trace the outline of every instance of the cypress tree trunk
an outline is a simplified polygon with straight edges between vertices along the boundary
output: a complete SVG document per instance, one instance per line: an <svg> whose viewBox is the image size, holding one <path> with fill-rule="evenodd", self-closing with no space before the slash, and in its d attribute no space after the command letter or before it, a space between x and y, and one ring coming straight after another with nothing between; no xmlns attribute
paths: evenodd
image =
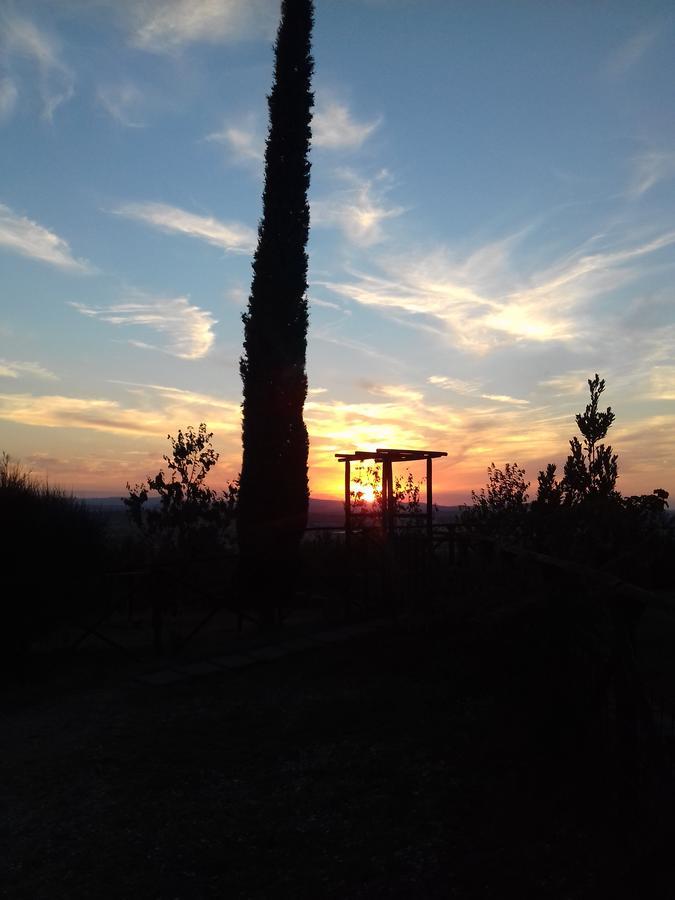
<svg viewBox="0 0 675 900"><path fill-rule="evenodd" d="M283 0L276 44L274 82L268 99L270 122L265 155L265 178L262 219L259 228L248 309L244 316L244 351L240 364L243 387L243 456L237 522L240 557L240 588L268 613L291 591L300 541L306 525L309 495L307 474L308 438L302 412L307 391L306 361L307 307L307 243L309 231L309 208L307 198L310 176L308 156L311 135L312 77L311 32L313 21L313 0Z"/></svg>

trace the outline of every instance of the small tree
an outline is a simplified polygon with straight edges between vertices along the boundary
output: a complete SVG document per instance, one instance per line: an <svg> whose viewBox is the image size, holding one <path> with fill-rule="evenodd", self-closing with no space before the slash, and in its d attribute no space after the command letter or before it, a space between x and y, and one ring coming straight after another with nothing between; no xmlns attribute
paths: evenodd
<svg viewBox="0 0 675 900"><path fill-rule="evenodd" d="M219 455L212 447L213 432L208 432L205 423L201 423L197 432L190 425L185 432L179 430L177 437L167 436L171 443L171 455L164 455L170 474L160 470L154 478L148 477L146 483L137 485L133 488L127 483L129 495L124 501L132 520L153 542L155 551L161 554L178 551L184 554L202 554L206 550L214 551L228 541L227 532L235 514L238 494L238 481L229 482L225 491L219 493L206 486L205 481L209 472L218 461ZM159 507L145 508L151 491L159 496Z"/></svg>
<svg viewBox="0 0 675 900"><path fill-rule="evenodd" d="M616 488L618 476L618 456L603 442L616 416L610 407L603 411L598 407L606 383L596 372L594 379L588 379L590 401L583 412L574 416L583 441L575 436L569 441L570 451L560 480L556 480L556 465L550 462L539 474L537 498L533 505L535 531L538 545L548 552L562 552L591 562L624 566L626 576L634 578L654 560L658 542L672 540L672 531L664 529L668 492L657 488L652 494L624 498Z"/></svg>
<svg viewBox="0 0 675 900"><path fill-rule="evenodd" d="M546 471L540 471L538 478L539 488L537 498L537 506L555 506L561 503L572 507L591 500L616 500L621 497L615 489L618 476L618 456L613 453L611 446L601 443L615 419L615 415L610 406L604 412L598 408L600 396L605 391L605 382L596 372L594 379L587 379L591 398L583 413L578 413L575 418L583 439L583 444L575 435L570 441L570 453L565 464L561 481L555 481L556 464L548 464Z"/></svg>

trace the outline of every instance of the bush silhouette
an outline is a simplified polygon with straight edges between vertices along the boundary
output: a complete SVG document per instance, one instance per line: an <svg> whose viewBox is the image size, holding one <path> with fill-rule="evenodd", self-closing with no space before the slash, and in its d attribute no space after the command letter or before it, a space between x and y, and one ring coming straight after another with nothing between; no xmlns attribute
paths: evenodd
<svg viewBox="0 0 675 900"><path fill-rule="evenodd" d="M90 579L101 570L105 547L103 522L80 501L63 491L37 479L19 463L3 452L0 458L0 507L3 529L3 562L5 586L3 608L5 642L1 654L5 663L10 665L25 654L32 640L39 638L55 625L81 612L96 601L96 586Z"/></svg>
<svg viewBox="0 0 675 900"><path fill-rule="evenodd" d="M212 556L231 546L230 527L234 519L238 496L238 480L229 482L226 489L219 493L208 487L205 482L210 471L217 463L219 455L213 448L212 441L213 433L207 431L206 423L201 423L197 431L190 425L184 432L179 430L176 438L166 436L171 443L171 454L163 456L170 474L160 470L155 477L148 477L145 483L132 487L127 483L129 495L124 501L132 520L146 538L146 549L152 561L169 561L173 559L190 560ZM153 492L159 499L158 507L146 506Z"/></svg>

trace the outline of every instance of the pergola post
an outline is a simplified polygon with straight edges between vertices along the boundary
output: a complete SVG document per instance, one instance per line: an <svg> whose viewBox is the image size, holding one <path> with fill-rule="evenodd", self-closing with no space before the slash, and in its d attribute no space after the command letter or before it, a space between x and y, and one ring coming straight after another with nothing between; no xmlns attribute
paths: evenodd
<svg viewBox="0 0 675 900"><path fill-rule="evenodd" d="M350 463L349 459L344 459L345 469L345 542L348 550L351 544L351 486Z"/></svg>
<svg viewBox="0 0 675 900"><path fill-rule="evenodd" d="M383 521L385 533L388 534L393 530L394 518L394 508L395 500L393 486L393 478L392 461L389 459L383 459L382 464L383 492L382 496L383 512Z"/></svg>
<svg viewBox="0 0 675 900"><path fill-rule="evenodd" d="M431 456L427 456L426 461L426 480L427 532L428 539L431 541L433 532L433 500L432 477L432 465L433 459Z"/></svg>

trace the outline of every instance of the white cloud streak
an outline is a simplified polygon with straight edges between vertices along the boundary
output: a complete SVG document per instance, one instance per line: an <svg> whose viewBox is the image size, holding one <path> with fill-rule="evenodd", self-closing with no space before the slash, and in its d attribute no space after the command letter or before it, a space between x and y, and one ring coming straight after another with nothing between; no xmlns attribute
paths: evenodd
<svg viewBox="0 0 675 900"><path fill-rule="evenodd" d="M1 44L3 54L7 60L15 59L26 60L37 68L40 94L42 98L44 118L51 122L57 108L71 99L74 94L74 76L70 68L61 60L55 40L43 32L31 21L17 16L7 11L0 11L0 28L2 32Z"/></svg>
<svg viewBox="0 0 675 900"><path fill-rule="evenodd" d="M441 376L433 375L428 378L428 383L440 388L444 390L448 390L460 395L471 395L476 394L480 388L479 382L471 382L446 376Z"/></svg>
<svg viewBox="0 0 675 900"><path fill-rule="evenodd" d="M257 170L264 159L264 138L256 127L256 118L254 114L250 114L236 123L225 123L220 131L214 132L206 136L205 140L225 146L228 150L231 161L240 164L253 164Z"/></svg>
<svg viewBox="0 0 675 900"><path fill-rule="evenodd" d="M530 401L503 394L481 393L481 385L477 382L471 382L446 376L430 376L427 383L462 396L480 397L481 399L518 406L528 406Z"/></svg>
<svg viewBox="0 0 675 900"><path fill-rule="evenodd" d="M26 217L17 215L6 205L0 203L0 246L19 254L67 270L83 272L90 271L89 265L84 261L73 258L68 242L42 226Z"/></svg>
<svg viewBox="0 0 675 900"><path fill-rule="evenodd" d="M675 232L666 232L651 239L615 250L588 251L597 242L594 238L543 269L536 270L526 279L515 277L511 271L510 258L513 240L509 239L486 245L462 260L443 250L413 258L395 257L379 261L382 274L355 273L352 282L323 282L324 286L341 296L363 304L378 307L389 315L404 312L410 315L430 318L442 327L455 345L468 352L481 353L515 341L568 343L577 340L586 324L585 307L591 299L623 285L636 276L632 263L675 244Z"/></svg>
<svg viewBox="0 0 675 900"><path fill-rule="evenodd" d="M0 358L0 377L5 377L17 379L23 376L30 376L48 380L58 380L58 376L38 363L27 361L17 361Z"/></svg>
<svg viewBox="0 0 675 900"><path fill-rule="evenodd" d="M528 400L511 397L510 395L494 394L480 394L481 398L495 402L518 406L528 406L529 402Z"/></svg>
<svg viewBox="0 0 675 900"><path fill-rule="evenodd" d="M351 170L339 170L338 177L346 186L325 197L311 200L311 214L312 224L321 227L338 228L349 242L364 247L368 247L384 241L386 237L384 223L405 213L404 207L387 205L386 196L389 185L389 176L385 170L373 179L363 179Z"/></svg>
<svg viewBox="0 0 675 900"><path fill-rule="evenodd" d="M368 122L359 122L354 119L350 110L346 104L330 99L322 101L319 97L312 122L312 146L319 149L335 151L359 149L380 125L381 118ZM265 137L257 116L252 112L236 120L224 122L222 128L207 135L204 140L224 146L227 150L229 159L232 163L252 166L258 171L264 160ZM349 175L350 180L354 181L354 176Z"/></svg>
<svg viewBox="0 0 675 900"><path fill-rule="evenodd" d="M381 117L369 122L359 122L354 119L347 105L334 100L329 100L319 104L312 122L312 143L313 147L332 150L357 149L374 133L381 123Z"/></svg>
<svg viewBox="0 0 675 900"><path fill-rule="evenodd" d="M129 5L131 33L131 43L142 49L158 52L174 51L186 44L195 42L224 43L252 39L272 39L278 19L278 3L273 0L140 0Z"/></svg>
<svg viewBox="0 0 675 900"><path fill-rule="evenodd" d="M241 253L250 253L256 245L257 236L254 230L240 223L232 222L226 223L210 216L201 216L166 204L149 202L125 204L112 211L116 214L140 221L164 232L182 234L205 241L228 252Z"/></svg>
<svg viewBox="0 0 675 900"><path fill-rule="evenodd" d="M82 398L59 395L36 395L24 394L0 394L0 419L20 424L53 428L82 428L127 435L155 435L159 433L164 421L163 417L143 410L124 408L116 401L96 398Z"/></svg>
<svg viewBox="0 0 675 900"><path fill-rule="evenodd" d="M651 150L641 154L634 159L635 169L633 179L628 192L629 197L638 198L642 196L658 184L675 177L675 152Z"/></svg>
<svg viewBox="0 0 675 900"><path fill-rule="evenodd" d="M123 84L99 86L97 93L97 99L100 106L117 122L125 127L134 128L144 127L144 123L141 119L141 111L144 99L143 95L137 86L129 82Z"/></svg>
<svg viewBox="0 0 675 900"><path fill-rule="evenodd" d="M608 59L606 66L606 72L612 78L618 79L624 76L639 63L658 37L658 31L654 28L645 28L638 32L615 49Z"/></svg>
<svg viewBox="0 0 675 900"><path fill-rule="evenodd" d="M128 301L105 307L88 306L80 303L69 304L83 315L117 326L148 328L166 337L167 341L166 345L160 348L148 343L135 340L130 342L136 346L149 349L161 349L168 353L182 359L193 360L206 356L214 343L215 337L212 329L216 321L209 312L191 304L186 297L150 300L144 299Z"/></svg>

